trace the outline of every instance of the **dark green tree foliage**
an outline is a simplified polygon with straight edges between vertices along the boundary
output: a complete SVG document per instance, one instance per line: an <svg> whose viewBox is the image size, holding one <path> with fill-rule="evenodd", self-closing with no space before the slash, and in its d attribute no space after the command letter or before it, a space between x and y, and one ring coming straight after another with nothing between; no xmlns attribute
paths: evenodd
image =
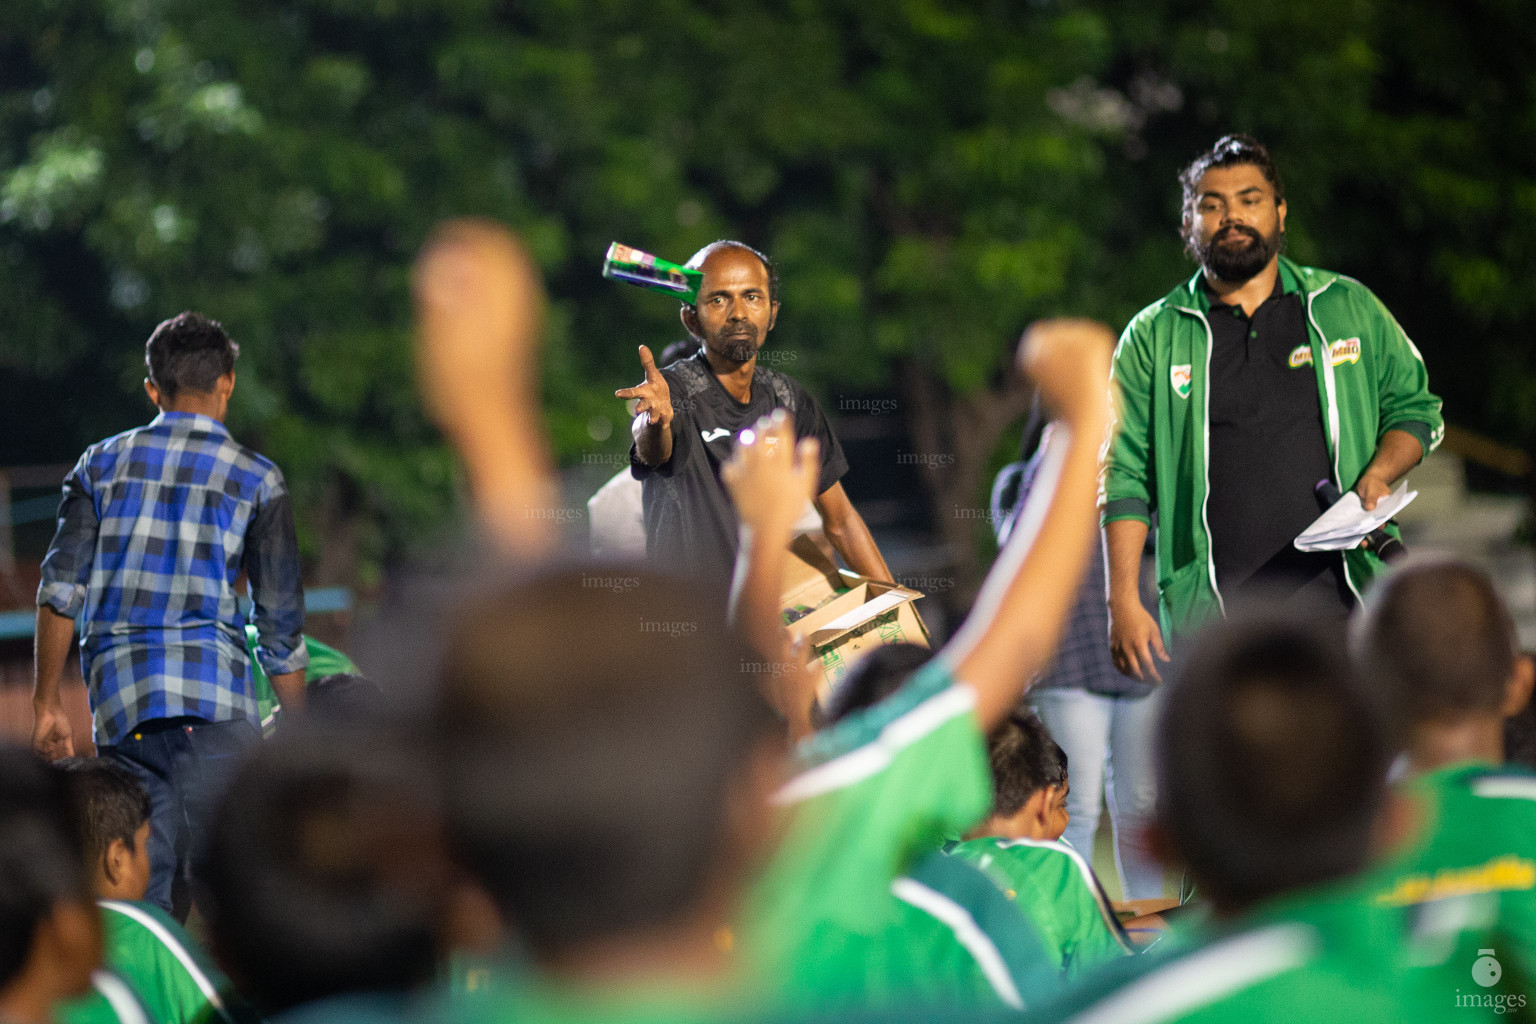
<svg viewBox="0 0 1536 1024"><path fill-rule="evenodd" d="M1453 419L1525 446L1536 440L1536 356L1529 342L1536 246L1536 106L1529 67L1536 21L1522 0L1304 0L1259 4L1237 0L823 0L536 0L5 0L0 22L0 464L68 460L88 441L144 420L139 347L155 321L189 306L221 318L244 347L233 427L285 466L316 578L365 582L382 556L452 514L453 461L423 420L412 390L407 273L412 254L437 218L470 212L509 221L526 234L551 287L546 390L556 444L564 462L600 461L623 451L628 421L611 390L639 379L634 347L680 338L675 303L599 279L601 253L614 238L679 260L714 237L743 237L781 261L784 303L773 363L812 384L829 403L878 390L894 394L920 454L939 530L964 549L980 524L952 510L974 504L1027 396L1006 371L1014 339L1032 317L1071 311L1120 323L1192 270L1180 252L1175 171L1221 131L1250 130L1272 143L1290 182L1290 253L1356 275L1380 292L1421 346Z"/></svg>

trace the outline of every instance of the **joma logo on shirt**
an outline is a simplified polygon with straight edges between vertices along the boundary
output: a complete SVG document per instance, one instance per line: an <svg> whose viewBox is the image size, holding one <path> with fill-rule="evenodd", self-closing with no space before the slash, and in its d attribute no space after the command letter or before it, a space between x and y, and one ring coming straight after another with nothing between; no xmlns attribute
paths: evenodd
<svg viewBox="0 0 1536 1024"><path fill-rule="evenodd" d="M1359 337L1335 341L1329 348L1332 365L1337 366L1345 362L1354 363L1358 362L1361 352L1361 345Z"/></svg>
<svg viewBox="0 0 1536 1024"><path fill-rule="evenodd" d="M1170 378L1173 389L1180 398L1188 398L1191 390L1192 382L1192 364L1182 364L1173 366L1170 370Z"/></svg>
<svg viewBox="0 0 1536 1024"><path fill-rule="evenodd" d="M707 431L701 429L700 433L703 441L707 443L720 438L727 437L731 434L727 428L715 428Z"/></svg>

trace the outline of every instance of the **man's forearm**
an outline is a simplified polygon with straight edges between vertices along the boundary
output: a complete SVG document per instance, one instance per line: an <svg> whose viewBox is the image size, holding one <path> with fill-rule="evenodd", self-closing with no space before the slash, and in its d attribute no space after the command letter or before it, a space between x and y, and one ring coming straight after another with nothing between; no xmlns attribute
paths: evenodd
<svg viewBox="0 0 1536 1024"><path fill-rule="evenodd" d="M1392 429L1385 432L1379 440L1375 455L1361 475L1375 476L1388 486L1394 484L1422 460L1423 449L1418 439L1408 431Z"/></svg>
<svg viewBox="0 0 1536 1024"><path fill-rule="evenodd" d="M648 414L643 413L635 418L632 431L639 460L648 467L655 467L663 465L670 460L673 447L673 439L670 423L660 424L650 422Z"/></svg>
<svg viewBox="0 0 1536 1024"><path fill-rule="evenodd" d="M285 711L302 711L305 707L307 695L306 684L306 671L302 669L296 671L271 675L269 680L278 699Z"/></svg>
<svg viewBox="0 0 1536 1024"><path fill-rule="evenodd" d="M1137 519L1120 519L1108 523L1103 529L1107 575L1106 586L1107 601L1112 605L1123 599L1140 603L1139 584L1141 557L1148 532L1148 525Z"/></svg>
<svg viewBox="0 0 1536 1024"><path fill-rule="evenodd" d="M847 565L857 573L881 581L894 582L894 578L866 524L856 510L850 508L847 513L831 522L824 521L828 538Z"/></svg>
<svg viewBox="0 0 1536 1024"><path fill-rule="evenodd" d="M56 707L60 705L59 685L74 635L74 620L58 613L48 606L39 606L37 611L34 653L34 705L38 707Z"/></svg>

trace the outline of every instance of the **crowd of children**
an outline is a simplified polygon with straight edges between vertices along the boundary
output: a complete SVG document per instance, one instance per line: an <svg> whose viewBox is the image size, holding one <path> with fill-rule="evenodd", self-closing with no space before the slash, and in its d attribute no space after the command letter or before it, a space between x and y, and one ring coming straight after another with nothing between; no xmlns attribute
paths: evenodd
<svg viewBox="0 0 1536 1024"><path fill-rule="evenodd" d="M10 1024L241 1024L246 1021L466 1024L760 1020L1425 1021L1529 1018L1536 973L1536 774L1505 762L1506 721L1521 722L1534 680L1506 610L1484 575L1459 563L1404 566L1371 592L1348 632L1274 612L1233 610L1176 650L1157 734L1158 813L1148 838L1186 898L1177 906L1115 908L1083 852L1062 841L1070 764L1021 699L1051 656L1096 537L1094 506L1112 336L1096 323L1053 320L1026 333L1018 361L1058 420L1035 486L964 624L942 649L878 648L827 697L777 616L784 551L815 480L816 451L777 416L745 433L723 477L744 528L729 609L652 566L564 561L551 550L547 518L527 515L553 493L537 419L537 288L516 240L491 225L447 226L417 266L421 368L428 404L462 453L484 545L384 613L388 633L415 649L378 673L414 677L386 688L400 714L382 714L371 697L289 715L238 770L198 850L197 937L146 897L152 806L140 779L105 759L43 760L0 748L0 1020Z"/></svg>

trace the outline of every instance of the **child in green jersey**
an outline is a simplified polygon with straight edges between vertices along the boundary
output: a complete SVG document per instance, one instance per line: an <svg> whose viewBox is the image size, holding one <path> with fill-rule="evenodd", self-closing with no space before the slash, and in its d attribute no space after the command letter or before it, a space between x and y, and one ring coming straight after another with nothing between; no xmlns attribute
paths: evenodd
<svg viewBox="0 0 1536 1024"><path fill-rule="evenodd" d="M1066 755L1033 713L1015 712L988 740L995 798L989 817L948 852L986 871L1035 924L1055 965L1072 978L1131 951L1129 942L1087 858L1060 838L1068 823L1066 800L1069 787Z"/></svg>
<svg viewBox="0 0 1536 1024"><path fill-rule="evenodd" d="M71 817L69 796L63 776L40 763L30 752L0 744L0 1021L18 1024L147 1024L142 1008L118 977L98 968L101 956L101 920L92 902L81 842Z"/></svg>
<svg viewBox="0 0 1536 1024"><path fill-rule="evenodd" d="M450 614L434 720L454 849L529 952L531 973L502 998L472 1002L486 1020L693 1019L739 1013L756 999L800 1006L864 1006L886 994L863 991L865 938L891 920L893 885L918 854L973 825L990 805L984 733L1015 706L1028 679L1050 657L1094 536L1092 513L1098 442L1106 425L1109 334L1102 326L1043 324L1026 342L1022 361L1069 424L1049 456L1048 481L990 576L970 622L940 655L891 698L819 735L795 753L794 775L783 784L783 729L757 693L768 661L720 628L723 609L687 582L631 566L552 568L469 594ZM768 624L760 651L773 651L784 633L775 606L790 532L814 483L815 453L796 446L785 422L772 420L743 435L725 480L746 529L736 607L767 613L737 617ZM924 972L924 961L900 949L890 971ZM956 914L951 927L973 940L975 924ZM772 664L795 676L794 659L770 654Z"/></svg>
<svg viewBox="0 0 1536 1024"><path fill-rule="evenodd" d="M1407 914L1373 904L1350 878L1367 865L1381 821L1390 748L1375 703L1353 669L1340 641L1320 624L1258 614L1214 623L1187 645L1167 688L1157 734L1158 808L1153 844L1168 862L1185 864L1210 908L1210 920L1177 927L1156 948L1105 967L1045 1019L1266 1024L1350 1021L1402 1022L1491 1019L1479 1009L1458 1010L1455 988L1473 988L1469 974L1413 963Z"/></svg>
<svg viewBox="0 0 1536 1024"><path fill-rule="evenodd" d="M250 1014L242 1011L228 981L180 924L158 907L143 901L149 881L148 843L150 824L150 797L136 777L112 761L95 758L74 758L56 763L65 775L102 918L104 938L103 962L125 980L158 1024L225 1024Z"/></svg>
<svg viewBox="0 0 1536 1024"><path fill-rule="evenodd" d="M1528 705L1536 672L1531 659L1519 654L1512 618L1485 574L1467 564L1425 561L1394 572L1369 596L1355 635L1357 653L1386 706L1393 708L1398 740L1404 750L1408 777L1398 789L1402 802L1400 847L1376 876L1375 897L1386 905L1421 908L1422 913L1459 901L1481 925L1457 947L1454 957L1465 972L1486 954L1502 962L1501 975L1526 987L1516 993L1530 1003L1536 1000L1536 776L1527 767L1504 764L1504 723ZM1485 1001L1497 992L1468 985L1466 995Z"/></svg>

